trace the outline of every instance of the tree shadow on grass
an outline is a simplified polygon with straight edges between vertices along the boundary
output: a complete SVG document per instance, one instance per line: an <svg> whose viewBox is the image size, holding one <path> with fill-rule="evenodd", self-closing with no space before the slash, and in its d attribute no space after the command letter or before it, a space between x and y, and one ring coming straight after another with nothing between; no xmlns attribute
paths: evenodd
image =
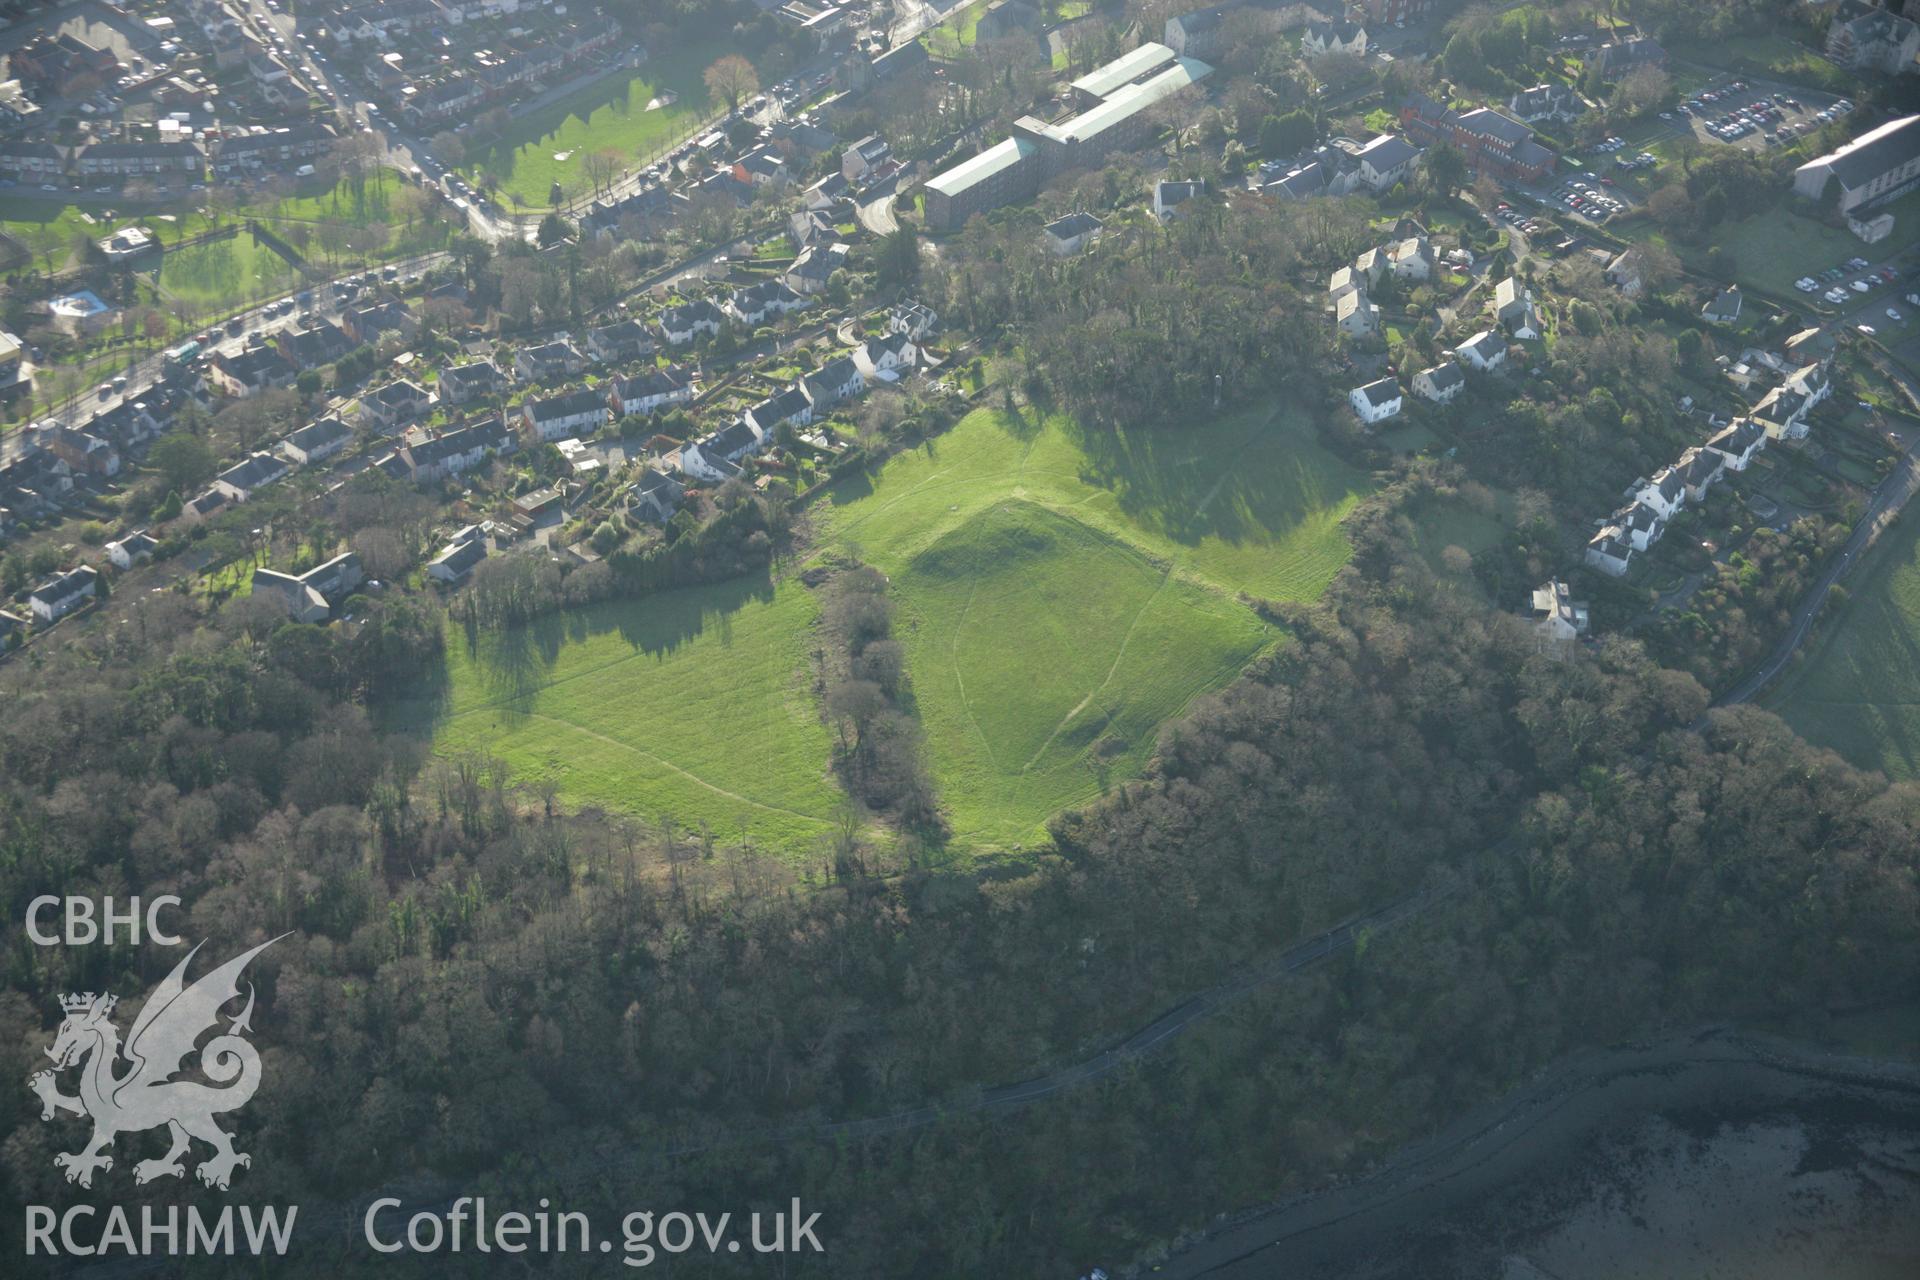
<svg viewBox="0 0 1920 1280"><path fill-rule="evenodd" d="M751 604L770 604L776 591L769 571L764 569L714 585L666 589L629 600L616 600L548 613L528 623L491 632L468 633L463 641L487 691L487 704L511 714L531 714L541 692L551 684L555 668L565 647L616 631L635 656L669 657L702 635L712 632L723 646L731 642L732 615ZM436 719L447 711L443 700Z"/></svg>
<svg viewBox="0 0 1920 1280"><path fill-rule="evenodd" d="M1920 671L1920 644L1913 633L1913 621L1890 596L1895 585L1893 572L1880 574L1858 598L1863 607L1843 620L1842 627L1852 630L1856 642L1845 645L1845 634L1834 635L1829 651L1815 655L1817 684L1830 691L1842 691L1860 699L1859 705L1835 707L1852 724L1829 740L1858 767L1883 769L1896 776L1903 770L1911 776L1920 757L1920 739L1915 735L1916 718L1906 700L1916 696L1912 683L1888 677L1888 673Z"/></svg>
<svg viewBox="0 0 1920 1280"><path fill-rule="evenodd" d="M871 468L862 468L846 474L821 487L806 501L805 506L810 507L823 503L831 508L849 505L872 495L875 489Z"/></svg>
<svg viewBox="0 0 1920 1280"><path fill-rule="evenodd" d="M1366 488L1365 478L1320 449L1309 433L1288 424L1282 414L1260 410L1186 432L1177 426L1124 432L1066 424L1084 459L1081 479L1114 495L1122 513L1139 525L1188 547L1210 538L1235 545L1281 538L1316 512L1337 506Z"/></svg>
<svg viewBox="0 0 1920 1280"><path fill-rule="evenodd" d="M1046 428L1049 419L1044 412L1032 407L1015 404L1011 407L1002 406L994 417L995 423L1007 434L1021 443L1030 445Z"/></svg>

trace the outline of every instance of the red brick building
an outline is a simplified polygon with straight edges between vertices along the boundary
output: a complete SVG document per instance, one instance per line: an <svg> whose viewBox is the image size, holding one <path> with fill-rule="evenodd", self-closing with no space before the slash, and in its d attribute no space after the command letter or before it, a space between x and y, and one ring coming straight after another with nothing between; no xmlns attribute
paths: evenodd
<svg viewBox="0 0 1920 1280"><path fill-rule="evenodd" d="M1399 118L1412 140L1424 146L1446 143L1458 149L1476 171L1502 178L1531 182L1541 181L1552 173L1558 159L1557 153L1535 141L1531 128L1488 107L1461 113L1425 97L1414 97L1403 104Z"/></svg>

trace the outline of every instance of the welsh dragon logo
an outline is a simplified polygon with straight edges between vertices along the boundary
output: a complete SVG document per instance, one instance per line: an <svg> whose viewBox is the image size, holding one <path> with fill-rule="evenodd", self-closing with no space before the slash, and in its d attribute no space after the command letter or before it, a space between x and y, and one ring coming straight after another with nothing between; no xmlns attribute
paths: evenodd
<svg viewBox="0 0 1920 1280"><path fill-rule="evenodd" d="M215 1152L197 1165L196 1174L207 1185L227 1190L236 1167L251 1165L251 1157L234 1149L231 1136L214 1123L214 1116L242 1107L254 1094L262 1077L259 1053L246 1039L255 996L249 983L245 1006L227 1028L199 1048L198 1069L213 1084L173 1079L204 1033L217 1028L221 1009L240 994L237 983L245 967L276 938L251 949L187 986L183 977L199 946L194 947L155 990L135 1020L123 1049L111 1015L118 1001L111 993L67 995L61 1001L65 1015L52 1047L46 1051L56 1066L33 1075L27 1083L42 1100L44 1121L63 1111L92 1119L95 1129L82 1150L53 1157L70 1182L90 1188L95 1171L112 1169L111 1149L117 1135L167 1126L172 1144L164 1157L139 1161L134 1170L136 1183L183 1175L191 1138L212 1146ZM55 1073L80 1065L78 1096L59 1093Z"/></svg>

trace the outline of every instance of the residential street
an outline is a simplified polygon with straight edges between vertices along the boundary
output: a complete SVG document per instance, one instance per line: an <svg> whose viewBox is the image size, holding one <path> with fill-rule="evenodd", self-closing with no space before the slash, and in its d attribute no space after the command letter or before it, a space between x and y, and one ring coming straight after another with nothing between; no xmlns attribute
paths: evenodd
<svg viewBox="0 0 1920 1280"><path fill-rule="evenodd" d="M274 312L281 305L307 291L314 295L313 313L337 317L341 309L339 298L332 291L331 282L304 287L264 302L216 326L208 326L222 335L206 349L236 353L251 336L284 326L291 316ZM165 351L154 351L123 370L129 382L125 390L101 399L88 387L74 401L46 411L46 417L71 412L76 403L83 401L89 417L117 408L122 402L137 401L148 394L164 373ZM448 254L439 251L387 264L402 274L425 272L447 260ZM25 431L14 431L0 437L0 463L11 460L25 450ZM229 332L227 325L238 322L239 332Z"/></svg>
<svg viewBox="0 0 1920 1280"><path fill-rule="evenodd" d="M876 237L885 237L898 229L893 203L898 185L897 177L883 184L871 194L869 199L856 206L857 217L862 226Z"/></svg>
<svg viewBox="0 0 1920 1280"><path fill-rule="evenodd" d="M1794 612L1792 625L1765 662L1720 699L1716 705L1735 705L1753 700L1788 664L1813 627L1833 587L1862 559L1883 531L1895 521L1916 492L1920 492L1920 459L1911 448L1901 454L1893 470L1876 488L1869 506L1843 549ZM1886 361L1879 366L1920 409L1920 385L1898 365Z"/></svg>

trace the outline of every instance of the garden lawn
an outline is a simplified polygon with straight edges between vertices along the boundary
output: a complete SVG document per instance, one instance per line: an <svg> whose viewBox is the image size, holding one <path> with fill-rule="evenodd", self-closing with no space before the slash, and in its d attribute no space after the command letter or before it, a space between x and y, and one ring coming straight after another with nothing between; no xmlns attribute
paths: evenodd
<svg viewBox="0 0 1920 1280"><path fill-rule="evenodd" d="M1753 34L1719 37L1710 42L1688 42L1676 51L1691 60L1736 71L1752 73L1837 94L1853 93L1858 87L1857 78L1814 51L1777 32L1761 32Z"/></svg>
<svg viewBox="0 0 1920 1280"><path fill-rule="evenodd" d="M499 180L501 193L526 208L546 208L552 183L558 181L570 197L586 189L585 158L594 151L610 149L622 153L627 168L651 158L699 124L714 110L703 80L705 69L726 50L722 41L676 49L648 64L646 75L606 79L512 122L497 144L470 154L465 166L473 175L488 171ZM648 111L648 103L664 90L678 96L675 104Z"/></svg>
<svg viewBox="0 0 1920 1280"><path fill-rule="evenodd" d="M480 635L472 651L459 629L450 631L447 705L416 712L438 717L435 749L446 756L471 751L508 760L517 783L550 778L573 803L597 805L692 830L704 825L725 842L747 835L763 847L800 852L826 831L843 797L831 775L828 733L812 693L808 651L818 606L813 593L792 579L776 587L744 580L595 606L547 619L528 628Z"/></svg>
<svg viewBox="0 0 1920 1280"><path fill-rule="evenodd" d="M1378 433L1377 438L1381 444L1397 452L1406 453L1417 453L1439 441L1439 437L1431 428L1420 422L1409 420L1402 421Z"/></svg>
<svg viewBox="0 0 1920 1280"><path fill-rule="evenodd" d="M1920 778L1920 522L1909 518L1890 530L1868 573L1849 588L1850 597L1837 619L1828 620L1823 638L1769 705L1810 741L1830 747L1860 767L1882 769L1895 778Z"/></svg>
<svg viewBox="0 0 1920 1280"><path fill-rule="evenodd" d="M1499 516L1477 509L1461 497L1432 499L1412 522L1412 539L1423 557L1436 570L1443 570L1442 555L1448 547L1457 547L1471 554L1478 554L1497 545L1508 533L1501 517L1510 517L1513 501L1504 494L1497 494L1495 509Z"/></svg>

